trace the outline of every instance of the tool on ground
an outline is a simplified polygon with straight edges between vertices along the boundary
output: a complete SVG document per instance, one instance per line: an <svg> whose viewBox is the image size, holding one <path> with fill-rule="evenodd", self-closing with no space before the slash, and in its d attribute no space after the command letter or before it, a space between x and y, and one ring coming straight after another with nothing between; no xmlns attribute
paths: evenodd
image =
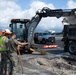
<svg viewBox="0 0 76 75"><path fill-rule="evenodd" d="M22 75L23 75L23 65L22 58L20 52L20 46L18 46L17 50L18 48L18 53L20 61L20 63L22 71Z"/></svg>

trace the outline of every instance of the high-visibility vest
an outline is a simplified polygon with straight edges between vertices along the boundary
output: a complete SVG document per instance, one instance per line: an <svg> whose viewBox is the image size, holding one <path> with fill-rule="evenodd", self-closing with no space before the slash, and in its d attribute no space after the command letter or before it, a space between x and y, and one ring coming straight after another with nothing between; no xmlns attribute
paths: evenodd
<svg viewBox="0 0 76 75"><path fill-rule="evenodd" d="M6 51L7 49L6 48L6 44L5 43L7 38L5 37L7 36L0 36L0 51Z"/></svg>

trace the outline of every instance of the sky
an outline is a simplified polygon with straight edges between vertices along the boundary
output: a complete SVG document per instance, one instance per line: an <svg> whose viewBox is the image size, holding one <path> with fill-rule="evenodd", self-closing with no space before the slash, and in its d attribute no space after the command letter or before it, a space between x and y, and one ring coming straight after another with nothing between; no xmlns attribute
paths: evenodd
<svg viewBox="0 0 76 75"><path fill-rule="evenodd" d="M76 0L0 0L0 29L7 29L9 27L10 21L12 18L21 18L22 19L26 18L31 19L34 15L35 17L35 14L38 9L42 9L44 7L49 7L51 9L69 9L76 8ZM42 18L42 19L38 25L36 29L36 31L52 30L54 30L58 32L62 31L63 29L62 19L64 18L60 18L58 19L54 17L45 17L47 18Z"/></svg>

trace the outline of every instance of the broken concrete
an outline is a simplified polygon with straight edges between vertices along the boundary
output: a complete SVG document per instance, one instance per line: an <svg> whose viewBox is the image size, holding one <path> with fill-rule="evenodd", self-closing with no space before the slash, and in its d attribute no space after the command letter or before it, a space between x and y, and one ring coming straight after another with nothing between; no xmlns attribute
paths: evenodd
<svg viewBox="0 0 76 75"><path fill-rule="evenodd" d="M46 70L47 71L52 72L58 75L76 75L76 59L75 61L76 58L73 56L62 56L64 57L50 59L44 58L36 58L29 60L29 63L33 65Z"/></svg>

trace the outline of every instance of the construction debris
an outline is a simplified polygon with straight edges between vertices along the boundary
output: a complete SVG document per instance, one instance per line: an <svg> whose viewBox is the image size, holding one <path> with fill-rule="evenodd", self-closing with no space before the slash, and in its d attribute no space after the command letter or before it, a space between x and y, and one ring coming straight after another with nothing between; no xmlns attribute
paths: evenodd
<svg viewBox="0 0 76 75"><path fill-rule="evenodd" d="M75 60L72 59L71 61L71 57L68 56L64 57L66 56L63 57L51 59L41 58L36 58L29 60L29 63L33 65L41 68L54 73L58 75L76 75L76 60L74 59Z"/></svg>

